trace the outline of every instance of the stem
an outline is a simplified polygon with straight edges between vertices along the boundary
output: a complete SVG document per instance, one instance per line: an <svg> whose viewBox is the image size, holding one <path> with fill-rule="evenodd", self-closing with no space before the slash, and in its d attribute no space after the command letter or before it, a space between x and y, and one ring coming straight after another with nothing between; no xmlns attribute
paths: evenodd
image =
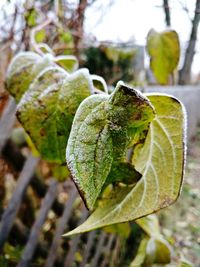
<svg viewBox="0 0 200 267"><path fill-rule="evenodd" d="M35 40L35 34L39 31L46 27L48 25L53 22L52 19L48 19L41 24L33 28L30 33L30 47L32 47L38 54L43 55L44 55L44 54L40 48L39 47L36 41Z"/></svg>

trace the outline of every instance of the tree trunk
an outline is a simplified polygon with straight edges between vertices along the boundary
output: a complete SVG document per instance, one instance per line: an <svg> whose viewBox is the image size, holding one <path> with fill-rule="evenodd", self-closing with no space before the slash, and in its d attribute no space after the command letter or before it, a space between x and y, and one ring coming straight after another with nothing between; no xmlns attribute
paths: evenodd
<svg viewBox="0 0 200 267"><path fill-rule="evenodd" d="M166 26L169 27L171 26L170 10L169 5L169 1L167 0L163 0L163 6L165 14L165 18Z"/></svg>
<svg viewBox="0 0 200 267"><path fill-rule="evenodd" d="M182 69L180 70L179 77L179 84L182 85L190 83L191 79L191 68L195 52L195 48L197 37L198 27L200 19L200 0L196 0L196 5L194 17L192 24L192 29L188 46L186 50L185 58L184 61Z"/></svg>

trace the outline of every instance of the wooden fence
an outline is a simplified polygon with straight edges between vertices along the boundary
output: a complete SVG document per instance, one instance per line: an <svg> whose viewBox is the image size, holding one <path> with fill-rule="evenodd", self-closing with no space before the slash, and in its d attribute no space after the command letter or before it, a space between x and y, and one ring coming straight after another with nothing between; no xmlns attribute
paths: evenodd
<svg viewBox="0 0 200 267"><path fill-rule="evenodd" d="M62 234L84 221L88 217L88 212L81 203L74 184L68 180L62 183L51 177L45 180L40 177L36 170L41 159L33 156L28 149L24 155L19 147L9 138L16 120L15 115L16 106L14 100L10 98L0 118L0 144L1 160L0 164L8 164L16 174L16 185L12 195L8 202L0 211L0 255L4 255L4 248L7 243L13 246L19 246L23 247L19 262L12 262L11 266L23 267L28 266L39 266L52 267L54 266L73 267L77 266L82 267L86 266L95 267L118 266L120 255L120 244L121 240L118 236L106 232L102 230L93 231L87 234L77 235L70 238L63 238ZM32 189L32 197L40 200L40 204L32 216L26 209L26 218L22 220L20 216L23 212L24 198L27 201L31 200L27 193ZM45 224L49 221L48 217L51 212L54 216L53 222L50 228L50 237L47 238L44 229ZM58 197L62 194L66 194L68 199L64 202L60 202ZM25 221L32 221L26 224Z"/></svg>

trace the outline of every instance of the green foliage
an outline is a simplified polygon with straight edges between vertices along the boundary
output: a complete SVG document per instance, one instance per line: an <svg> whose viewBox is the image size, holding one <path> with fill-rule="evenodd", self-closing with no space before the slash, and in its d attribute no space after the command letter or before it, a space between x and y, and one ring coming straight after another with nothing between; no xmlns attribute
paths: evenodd
<svg viewBox="0 0 200 267"><path fill-rule="evenodd" d="M95 75L94 74L92 75L91 76L94 87L95 88L98 90L102 91L106 93L108 93L108 90L107 85L105 81L101 76Z"/></svg>
<svg viewBox="0 0 200 267"><path fill-rule="evenodd" d="M184 142L185 120L183 108L179 101L171 97L164 95L147 95L151 104L155 109L156 117L151 121L149 130L145 140L144 145L140 145L140 140L133 150L132 162L138 172L142 174L142 177L136 185L128 186L115 186L109 195L99 201L98 206L85 222L67 235L80 233L88 231L111 224L134 220L140 217L147 215L171 204L176 200L180 192L182 181L184 162ZM107 137L106 142L109 142L109 146L105 147L105 142L103 142L104 150L101 148L101 159L106 158L104 165L104 175L98 183L98 191L95 187L96 175L97 170L101 169L102 159L100 162L95 155L92 162L87 155L87 145L93 144L91 138L84 143L84 138L77 141L78 137L77 128L73 127L70 136L67 149L67 157L68 165L79 187L85 194L86 201L90 204L94 205L100 191L99 189L106 180L113 158L110 147L112 144L110 140L114 136L106 132ZM153 118L140 116L143 111L145 115L146 106L141 105L141 111L138 107L138 116L130 115L130 111L127 104L128 100L125 105L126 109L125 113L120 107L120 102L123 103L123 96L116 94L117 91L125 87L118 85L117 89L110 98L114 101L109 101L109 103L116 103L117 116L115 114L115 108L112 106L112 111L108 121L112 121L113 130L122 128L122 124L134 125L139 128L142 118ZM114 144L117 145L117 149L113 146L114 158L118 159L126 147L122 144L125 139L123 134L121 140L117 135ZM144 96L139 95L131 89L132 94L128 94L129 90L126 86L126 94L127 99L135 94L135 98L131 104L135 101L135 105L143 103ZM89 103L87 98L82 104L78 111L74 121L75 126L79 125L80 130L82 120L84 124L84 114L82 111L82 118L80 122L76 121L80 114L80 110L87 111L87 106L83 110L84 104ZM90 130L92 137L92 129L85 127L81 136L88 136ZM88 166L95 163L94 173ZM100 128L95 128L95 119L90 127L97 129L98 133ZM76 146L76 142L83 142L84 146ZM93 139L94 148L97 144L94 137ZM82 162L82 151L84 151L84 157ZM128 115L133 121L126 119ZM87 174L90 169L91 176ZM100 105L109 100L104 100ZM90 176L90 184L87 182ZM111 110L106 108L107 113ZM77 139L74 138L76 132ZM130 135L133 139L135 135ZM78 173L76 168L78 163ZM80 153L81 157L76 154Z"/></svg>
<svg viewBox="0 0 200 267"><path fill-rule="evenodd" d="M42 57L35 53L31 52L21 52L14 57L10 64L7 72L6 83L6 87L8 91L12 94L16 101L18 102L29 87L32 82L41 71L47 67L54 66L56 66L54 62L53 61L53 57L51 54L47 54Z"/></svg>
<svg viewBox="0 0 200 267"><path fill-rule="evenodd" d="M108 233L116 234L123 238L128 238L130 234L131 230L131 228L129 224L127 223L119 223L121 224L116 224L107 226L103 228L104 231Z"/></svg>
<svg viewBox="0 0 200 267"><path fill-rule="evenodd" d="M154 263L161 264L165 264L170 263L171 259L171 248L169 244L164 238L161 234L160 229L159 223L157 218L156 215L150 215L143 218L136 220L136 223L143 229L146 234L141 241L139 247L138 251L133 261L131 262L130 267L139 266L150 266Z"/></svg>
<svg viewBox="0 0 200 267"><path fill-rule="evenodd" d="M90 47L85 51L86 61L84 65L84 67L88 68L90 71L90 72L94 74L94 73L99 75L105 78L105 80L111 79L109 78L112 77L113 61L110 59L108 59L103 49L94 47Z"/></svg>
<svg viewBox="0 0 200 267"><path fill-rule="evenodd" d="M141 125L148 125L154 116L154 111L148 100L138 93L138 92L119 83L111 96L103 95L89 96L80 106L76 114L68 143L67 152L67 162L73 178L83 197L89 209L93 209L96 201L109 174L113 165L119 162L124 162L126 153L133 139L132 135L141 131ZM129 166L124 164L123 169L127 171L131 176L135 182L138 176L136 170L132 171ZM111 174L112 179L116 178ZM114 174L117 171L113 170ZM124 183L126 184L125 178Z"/></svg>
<svg viewBox="0 0 200 267"><path fill-rule="evenodd" d="M65 69L66 71L71 72L75 71L78 67L78 61L76 57L75 56L67 55L63 55L55 57L54 61L59 65Z"/></svg>
<svg viewBox="0 0 200 267"><path fill-rule="evenodd" d="M165 85L169 84L171 76L171 79L174 71L177 67L179 61L180 53L180 47L178 35L175 31L170 30L159 33L152 29L152 30L149 31L147 38L147 50L149 54L151 60L150 62L150 66L155 76L155 77L159 83Z"/></svg>
<svg viewBox="0 0 200 267"><path fill-rule="evenodd" d="M36 31L35 38L35 39L37 43L41 43L45 41L46 36L45 31L43 28L42 30L41 30L37 32Z"/></svg>
<svg viewBox="0 0 200 267"><path fill-rule="evenodd" d="M77 65L76 59L71 56L62 56L56 57L51 54L47 54L43 56L28 52L17 55L12 61L8 71L6 84L9 91L20 101L17 107L17 117L30 137L34 145L43 158L51 162L63 165L65 161L65 150L67 145L66 156L69 169L79 191L89 209L93 211L90 217L81 225L66 235L86 232L97 228L134 220L152 213L173 203L177 198L180 192L184 165L185 114L182 105L178 100L166 95L157 95L149 94L145 96L138 91L119 82L111 95L107 95L107 87L104 80L98 76L90 75L88 70L82 69L74 72ZM147 247L153 256L153 261L158 258L157 251L165 249L165 242L159 237L159 228L157 234L153 235L147 243ZM141 219L136 222L150 235L152 225L156 221ZM54 165L53 172L57 175L64 177L62 166ZM73 72L71 75L61 67ZM165 259L168 252L166 248ZM98 91L96 95L90 95ZM58 66L56 62L63 66Z"/></svg>
<svg viewBox="0 0 200 267"><path fill-rule="evenodd" d="M67 141L71 127L72 121L75 114L76 110L83 99L91 94L91 89L89 75L88 71L80 70L69 76L65 72L65 71L58 67L52 67L46 69L36 78L22 98L17 108L17 115L19 120L22 124L26 131L30 136L37 149L45 160L62 164L65 162L65 152Z"/></svg>
<svg viewBox="0 0 200 267"><path fill-rule="evenodd" d="M38 15L36 9L33 8L31 9L25 13L25 17L26 23L27 23L29 27L33 27L36 26L36 22L37 16Z"/></svg>
<svg viewBox="0 0 200 267"><path fill-rule="evenodd" d="M86 59L85 60L84 67L88 68L92 74L93 73L103 76L108 83L109 84L114 84L118 79L124 80L127 82L133 80L133 71L132 71L133 59L136 53L136 50L132 49L131 51L125 51L125 49L121 49L112 47L101 46L99 47L91 47L85 50L85 55Z"/></svg>
<svg viewBox="0 0 200 267"><path fill-rule="evenodd" d="M21 258L22 250L23 248L19 246L13 246L8 243L7 242L4 246L2 253L0 256L0 266L3 267L7 267L13 265L11 264L16 264Z"/></svg>

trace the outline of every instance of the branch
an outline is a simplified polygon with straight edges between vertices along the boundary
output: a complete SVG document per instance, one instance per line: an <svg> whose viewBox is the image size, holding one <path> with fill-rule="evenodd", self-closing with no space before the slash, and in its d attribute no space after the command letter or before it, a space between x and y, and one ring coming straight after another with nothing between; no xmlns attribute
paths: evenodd
<svg viewBox="0 0 200 267"><path fill-rule="evenodd" d="M32 47L38 54L43 55L43 52L42 51L38 46L37 42L35 40L35 34L39 31L46 27L48 25L52 23L53 22L52 19L48 19L41 24L33 28L30 33L30 47Z"/></svg>
<svg viewBox="0 0 200 267"><path fill-rule="evenodd" d="M169 1L167 0L163 0L163 6L165 14L165 18L166 26L169 27L171 26L171 22L170 13Z"/></svg>
<svg viewBox="0 0 200 267"><path fill-rule="evenodd" d="M191 31L189 43L187 48L183 66L181 70L180 69L179 84L183 85L189 83L191 78L191 68L195 52L195 49L197 37L198 27L200 20L200 0L196 0L196 4L194 17L192 25L192 29Z"/></svg>

